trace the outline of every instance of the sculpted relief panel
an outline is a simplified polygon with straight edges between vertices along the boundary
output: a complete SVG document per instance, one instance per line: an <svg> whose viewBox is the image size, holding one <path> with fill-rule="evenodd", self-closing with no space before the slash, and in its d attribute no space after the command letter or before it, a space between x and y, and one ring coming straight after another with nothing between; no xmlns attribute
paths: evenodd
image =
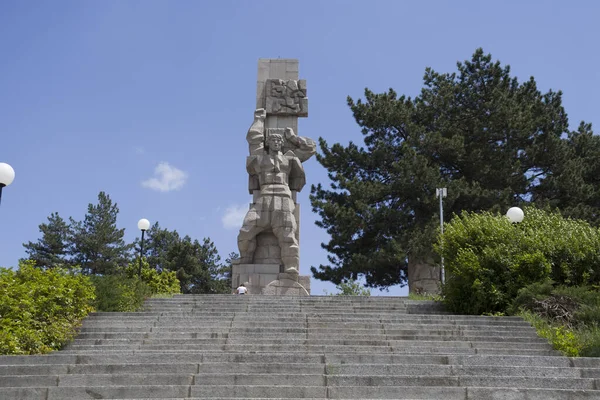
<svg viewBox="0 0 600 400"><path fill-rule="evenodd" d="M271 115L289 115L301 117L308 117L308 102L306 84L306 80L294 80L268 79L266 82L266 112Z"/></svg>

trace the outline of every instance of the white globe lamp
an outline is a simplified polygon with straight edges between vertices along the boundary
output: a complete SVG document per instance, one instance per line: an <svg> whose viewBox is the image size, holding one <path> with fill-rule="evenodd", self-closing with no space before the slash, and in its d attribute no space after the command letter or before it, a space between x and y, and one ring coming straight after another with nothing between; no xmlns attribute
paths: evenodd
<svg viewBox="0 0 600 400"><path fill-rule="evenodd" d="M145 231L149 229L150 228L150 224L149 220L145 219L140 219L138 222L138 227L141 231Z"/></svg>
<svg viewBox="0 0 600 400"><path fill-rule="evenodd" d="M0 163L0 200L1 202L2 188L9 185L14 181L15 175L14 169L8 164L6 163Z"/></svg>
<svg viewBox="0 0 600 400"><path fill-rule="evenodd" d="M524 213L522 209L518 207L512 207L507 211L506 216L512 223L519 223L523 221L524 217Z"/></svg>

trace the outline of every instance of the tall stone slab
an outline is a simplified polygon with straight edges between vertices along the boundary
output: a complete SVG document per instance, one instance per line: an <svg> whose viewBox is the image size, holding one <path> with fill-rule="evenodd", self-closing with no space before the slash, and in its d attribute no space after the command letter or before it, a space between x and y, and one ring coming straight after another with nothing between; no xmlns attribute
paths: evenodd
<svg viewBox="0 0 600 400"><path fill-rule="evenodd" d="M302 163L316 153L315 141L298 135L298 117L308 117L307 81L299 79L298 59L260 59L258 63L258 76L254 120L247 134L250 155L246 164L249 176L248 189L253 198L238 238L238 245L241 257L232 269L232 289L244 282L251 294L300 295L310 295L310 277L299 275L300 206L297 202L297 193L306 184Z"/></svg>

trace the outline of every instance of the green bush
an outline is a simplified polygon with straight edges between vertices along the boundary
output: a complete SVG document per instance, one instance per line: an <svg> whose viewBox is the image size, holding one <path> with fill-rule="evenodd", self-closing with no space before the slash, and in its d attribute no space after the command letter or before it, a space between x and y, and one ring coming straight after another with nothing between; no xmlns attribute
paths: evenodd
<svg viewBox="0 0 600 400"><path fill-rule="evenodd" d="M130 278L122 274L115 275L93 276L91 278L96 290L96 301L95 306L98 311L111 312L128 312L137 311L141 309L145 300L153 293L147 285L136 277Z"/></svg>
<svg viewBox="0 0 600 400"><path fill-rule="evenodd" d="M340 284L336 285L336 289L340 292L334 295L341 296L370 296L371 294L369 289L365 288L358 281L350 280L346 282L341 282Z"/></svg>
<svg viewBox="0 0 600 400"><path fill-rule="evenodd" d="M460 216L455 216L445 227L445 232L436 245L436 250L445 257L446 282L442 289L447 309L452 312L467 314L500 313L506 312L519 290L533 283L541 283L551 280L556 284L569 286L582 285L596 285L600 283L600 233L584 221L566 219L558 214L527 207L524 221L513 225L506 217L487 213L464 213Z"/></svg>
<svg viewBox="0 0 600 400"><path fill-rule="evenodd" d="M580 352L580 356L585 357L600 357L600 327L597 322L595 325L590 326L586 329L582 330L580 336L583 344Z"/></svg>
<svg viewBox="0 0 600 400"><path fill-rule="evenodd" d="M17 271L0 267L0 354L33 354L46 353L60 348L76 334L76 328L87 314L93 310L94 289L88 277L81 275L75 270L69 271L57 268L44 271L34 267L33 261L22 261Z"/></svg>
<svg viewBox="0 0 600 400"><path fill-rule="evenodd" d="M180 282L175 271L163 271L159 272L155 269L150 267L145 258L142 258L142 266L141 275L142 281L150 288L152 295L166 295L179 294L181 291L180 286ZM135 261L130 263L126 269L126 275L131 278L137 277L139 272L139 257Z"/></svg>
<svg viewBox="0 0 600 400"><path fill-rule="evenodd" d="M125 269L114 275L98 276L91 277L96 289L96 307L98 311L115 311L122 312L137 311L141 309L145 300L151 296L160 295L169 296L180 293L180 285L175 272L169 271L159 272L149 267L148 263L143 258L142 267L141 281L138 274L139 270L139 258L135 261L130 263Z"/></svg>
<svg viewBox="0 0 600 400"><path fill-rule="evenodd" d="M547 338L554 348L569 356L600 357L600 293L596 287L577 286L573 287L563 286L554 286L550 280L542 283L534 283L521 289L510 307L511 312L522 316L534 326L540 336Z"/></svg>

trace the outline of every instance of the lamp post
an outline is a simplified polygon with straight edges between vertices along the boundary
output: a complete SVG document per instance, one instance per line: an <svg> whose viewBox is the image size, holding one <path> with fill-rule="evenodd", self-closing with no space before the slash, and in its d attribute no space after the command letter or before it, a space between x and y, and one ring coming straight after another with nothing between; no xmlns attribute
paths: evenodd
<svg viewBox="0 0 600 400"><path fill-rule="evenodd" d="M146 219L140 219L137 224L142 233L141 238L141 243L139 261L139 267L138 274L141 279L142 265L143 246L144 244L144 235L145 231L149 229L150 225L150 222Z"/></svg>
<svg viewBox="0 0 600 400"><path fill-rule="evenodd" d="M523 221L524 217L524 213L522 209L518 207L513 207L509 208L506 214L506 216L510 221L512 223L519 223Z"/></svg>
<svg viewBox="0 0 600 400"><path fill-rule="evenodd" d="M0 163L0 201L1 203L2 190L4 187L10 185L13 181L15 177L15 173L13 168L8 164L4 163Z"/></svg>
<svg viewBox="0 0 600 400"><path fill-rule="evenodd" d="M439 199L440 213L440 223L441 235L442 251L443 249L443 235L444 231L443 214L443 200L447 195L447 188L436 188L436 195ZM442 283L445 283L445 276L444 259L442 253L441 258L441 276L440 278Z"/></svg>

